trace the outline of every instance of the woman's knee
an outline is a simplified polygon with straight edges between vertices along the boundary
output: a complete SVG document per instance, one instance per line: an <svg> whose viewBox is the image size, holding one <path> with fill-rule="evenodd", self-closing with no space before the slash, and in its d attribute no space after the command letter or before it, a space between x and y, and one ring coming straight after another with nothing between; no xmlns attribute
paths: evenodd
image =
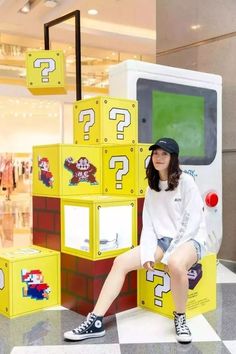
<svg viewBox="0 0 236 354"><path fill-rule="evenodd" d="M113 262L113 269L116 269L121 270L126 273L127 273L130 271L137 269L141 267L140 258L139 248L137 246L136 248L121 254L116 257Z"/></svg>
<svg viewBox="0 0 236 354"><path fill-rule="evenodd" d="M122 256L124 255L123 254L119 255L114 259L112 268L114 269L112 270L120 271L126 274L127 273L129 272L129 268L126 263L125 260L126 257Z"/></svg>
<svg viewBox="0 0 236 354"><path fill-rule="evenodd" d="M122 254L117 256L116 257L113 262L113 267L120 267L122 264Z"/></svg>
<svg viewBox="0 0 236 354"><path fill-rule="evenodd" d="M168 268L170 275L181 276L184 274L188 273L187 272L186 266L180 260L175 257L170 257L169 261L168 262Z"/></svg>

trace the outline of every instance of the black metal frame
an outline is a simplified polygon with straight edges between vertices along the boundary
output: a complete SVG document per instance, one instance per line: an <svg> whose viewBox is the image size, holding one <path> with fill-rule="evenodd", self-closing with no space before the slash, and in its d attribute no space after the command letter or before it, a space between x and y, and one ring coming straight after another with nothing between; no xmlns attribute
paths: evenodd
<svg viewBox="0 0 236 354"><path fill-rule="evenodd" d="M60 23L65 21L73 17L75 17L75 48L76 70L76 100L81 100L82 96L81 89L81 47L80 26L80 12L81 11L77 10L68 14L44 24L44 42L45 50L49 50L50 48L49 33L49 28Z"/></svg>

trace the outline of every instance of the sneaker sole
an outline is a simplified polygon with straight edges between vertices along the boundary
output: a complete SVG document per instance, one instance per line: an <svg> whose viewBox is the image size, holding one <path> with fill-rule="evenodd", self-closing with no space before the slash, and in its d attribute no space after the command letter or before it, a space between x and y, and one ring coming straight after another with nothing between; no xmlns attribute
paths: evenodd
<svg viewBox="0 0 236 354"><path fill-rule="evenodd" d="M192 342L192 338L188 339L181 339L178 337L176 337L177 342L181 344L188 344Z"/></svg>
<svg viewBox="0 0 236 354"><path fill-rule="evenodd" d="M91 338L103 337L105 335L105 331L103 331L101 332L89 334L85 334L79 335L71 334L71 335L69 334L65 336L64 334L64 338L65 340L74 341L78 341Z"/></svg>

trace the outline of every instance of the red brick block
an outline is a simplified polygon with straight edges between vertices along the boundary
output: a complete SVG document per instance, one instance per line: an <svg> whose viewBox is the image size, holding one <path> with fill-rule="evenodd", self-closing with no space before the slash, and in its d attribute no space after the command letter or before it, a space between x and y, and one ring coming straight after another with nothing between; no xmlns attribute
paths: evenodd
<svg viewBox="0 0 236 354"><path fill-rule="evenodd" d="M60 198L53 198L47 197L45 198L46 200L46 209L49 211L53 211L51 210L59 212L60 210Z"/></svg>
<svg viewBox="0 0 236 354"><path fill-rule="evenodd" d="M137 291L137 271L133 271L129 273L129 290L132 291Z"/></svg>
<svg viewBox="0 0 236 354"><path fill-rule="evenodd" d="M94 261L88 260L78 257L61 253L62 270L66 272L63 272L63 277L62 292L67 292L76 297L77 301L76 310L73 306L73 310L83 315L87 315L87 313L92 311L100 293L103 285L112 265L114 258L106 260L100 260ZM107 311L106 316L115 314L118 312L126 310L137 306L137 285L136 272L134 271L127 275L123 286L120 293Z"/></svg>
<svg viewBox="0 0 236 354"><path fill-rule="evenodd" d="M87 316L88 313L93 311L94 307L94 303L92 303L83 299L78 299L77 302L76 312L77 312L82 315Z"/></svg>
<svg viewBox="0 0 236 354"><path fill-rule="evenodd" d="M110 271L112 267L114 259L115 258L112 258L108 259L100 260L96 261L96 265L94 269L94 274L95 276L100 275L107 275Z"/></svg>
<svg viewBox="0 0 236 354"><path fill-rule="evenodd" d="M61 232L61 225L60 218L60 214L58 213L59 214L54 214L54 230L55 232L60 234Z"/></svg>
<svg viewBox="0 0 236 354"><path fill-rule="evenodd" d="M33 244L39 246L43 247L47 247L47 239L46 234L47 233L38 231L34 229L33 230Z"/></svg>
<svg viewBox="0 0 236 354"><path fill-rule="evenodd" d="M54 249L52 250L60 251L61 249L60 235L56 234L47 234L47 248Z"/></svg>
<svg viewBox="0 0 236 354"><path fill-rule="evenodd" d="M90 301L96 302L97 299L99 295L105 280L105 278L98 277L100 278L88 278L88 291L87 296Z"/></svg>
<svg viewBox="0 0 236 354"><path fill-rule="evenodd" d="M93 261L81 258L82 257L78 257L78 260L77 269L79 273L85 274L89 276L93 276L104 275L108 274L112 266L114 258L113 258L102 260Z"/></svg>
<svg viewBox="0 0 236 354"><path fill-rule="evenodd" d="M38 226L41 230L54 231L54 223L53 214L49 213L45 211L41 211L39 212L38 213Z"/></svg>
<svg viewBox="0 0 236 354"><path fill-rule="evenodd" d="M125 293L129 291L129 274L127 274L127 275L124 282L123 286L120 293L123 294L121 293Z"/></svg>
<svg viewBox="0 0 236 354"><path fill-rule="evenodd" d="M70 310L78 312L77 309L77 300L76 296L74 296L63 290L62 289L61 296L61 305L65 307L66 308L70 309Z"/></svg>
<svg viewBox="0 0 236 354"><path fill-rule="evenodd" d="M79 296L85 297L86 299L87 293L87 278L84 276L78 275L74 273L68 273L68 288L69 292L71 292Z"/></svg>
<svg viewBox="0 0 236 354"><path fill-rule="evenodd" d="M108 316L116 314L118 312L117 307L117 300L115 300L109 308L105 315L106 316Z"/></svg>
<svg viewBox="0 0 236 354"><path fill-rule="evenodd" d="M46 207L46 199L45 197L41 197L33 196L33 210L36 209L45 209Z"/></svg>
<svg viewBox="0 0 236 354"><path fill-rule="evenodd" d="M35 209L33 209L33 228L39 228L38 217L38 211Z"/></svg>
<svg viewBox="0 0 236 354"><path fill-rule="evenodd" d="M63 253L61 253L61 268L63 269L72 271L76 271L77 267L77 265L78 257L71 255Z"/></svg>
<svg viewBox="0 0 236 354"><path fill-rule="evenodd" d="M67 289L68 287L68 272L64 270L61 270L61 288L63 289Z"/></svg>
<svg viewBox="0 0 236 354"><path fill-rule="evenodd" d="M96 262L90 260L84 259L80 257L77 257L78 262L77 263L77 271L82 274L85 274L89 276L93 276L94 274L94 269Z"/></svg>
<svg viewBox="0 0 236 354"><path fill-rule="evenodd" d="M133 308L137 306L137 294L135 293L133 294L123 295L118 298L117 301L117 312L125 311L125 310Z"/></svg>

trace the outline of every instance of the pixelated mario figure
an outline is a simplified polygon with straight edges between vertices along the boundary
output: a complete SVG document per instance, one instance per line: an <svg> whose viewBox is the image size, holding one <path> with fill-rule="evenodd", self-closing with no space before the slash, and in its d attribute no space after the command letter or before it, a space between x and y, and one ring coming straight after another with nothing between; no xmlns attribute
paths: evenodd
<svg viewBox="0 0 236 354"><path fill-rule="evenodd" d="M27 288L23 287L23 297L31 297L32 299L39 300L48 299L49 297L49 293L51 292L50 288L48 284L44 283L44 278L41 271L39 270L34 270L28 271L24 269L21 271L22 281L23 282L27 283Z"/></svg>
<svg viewBox="0 0 236 354"><path fill-rule="evenodd" d="M42 181L43 184L48 187L53 187L53 183L54 179L52 174L50 171L49 161L48 158L44 157L42 159L39 155L38 160L38 166L40 170L39 173L39 180Z"/></svg>
<svg viewBox="0 0 236 354"><path fill-rule="evenodd" d="M73 175L70 181L70 185L76 185L80 182L88 182L92 185L97 185L98 183L96 180L95 176L94 176L97 170L95 166L89 162L87 158L85 157L81 157L75 162L74 162L72 157L70 157L66 159L64 163L64 167L70 171Z"/></svg>

